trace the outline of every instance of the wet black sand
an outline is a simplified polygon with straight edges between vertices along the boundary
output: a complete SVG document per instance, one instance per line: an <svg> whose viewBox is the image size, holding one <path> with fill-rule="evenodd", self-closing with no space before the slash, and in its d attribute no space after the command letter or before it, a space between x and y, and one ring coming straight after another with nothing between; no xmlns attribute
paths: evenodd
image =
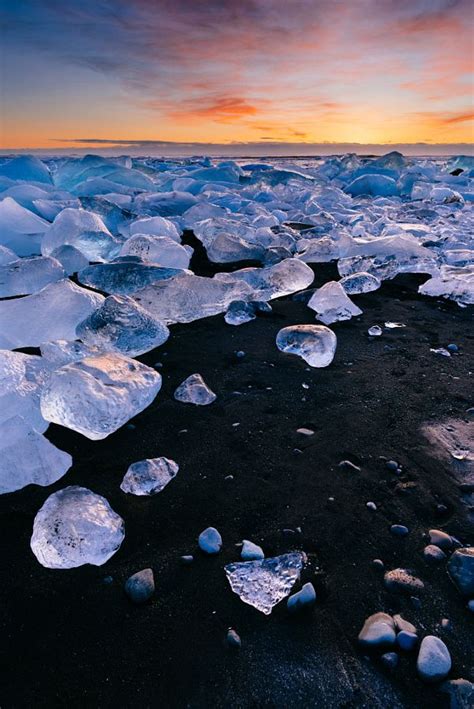
<svg viewBox="0 0 474 709"><path fill-rule="evenodd" d="M445 695L417 680L414 655L406 655L392 674L360 652L355 639L366 616L377 611L399 612L419 628L420 635L435 633L445 640L453 659L452 677L471 678L473 620L442 566L431 567L422 559L423 535L430 527L443 528L464 542L474 542L474 531L448 463L441 460L419 432L423 422L462 417L472 404L472 314L454 305L417 296L416 287L424 277L400 277L377 292L353 298L365 313L360 318L333 326L339 340L335 360L327 370L308 369L302 360L278 352L274 343L278 329L289 324L314 322L312 311L289 298L273 302L273 313L240 327L227 326L221 316L173 328L170 340L161 348L138 359L148 364L162 362L163 388L153 404L126 427L99 443L52 424L46 436L73 455L74 465L64 479L47 489L32 487L0 498L2 581L0 585L1 707L445 707ZM28 548L34 515L50 493L71 484L81 484L105 496L126 522L126 537L121 549L105 566L55 572L41 567ZM262 545L268 556L302 548L310 557L302 581L313 580L319 596L314 611L298 618L288 616L283 602L268 618L241 602L228 586L222 566L240 556L236 544L244 537ZM162 454L180 464L179 476L161 493L150 499L127 497L118 487L130 462ZM427 585L419 607L384 590L381 573L370 568L373 558L381 558L388 569L403 566L414 569ZM198 371L219 397L211 407L195 407L174 402L172 395L178 383ZM154 600L144 607L133 607L123 593L123 583L130 574L151 565L157 588ZM198 533L211 524L224 536L223 552L207 559L196 551ZM366 328L388 320L407 324L371 341ZM223 643L229 625L241 634L242 650L232 653ZM428 350L452 342L461 347L461 354L447 359ZM380 456L396 459L404 468L400 478L386 470ZM403 540L388 531L392 523L407 524L411 533ZM332 266L316 267L317 283L328 281L335 273ZM359 473L338 468L337 463L346 457L362 467ZM315 435L306 439L295 431L304 426L315 430ZM180 565L181 554L196 554L190 567ZM376 513L365 508L369 499L378 504ZM441 618L450 618L450 629L440 628ZM444 515L436 511L439 503L448 507ZM282 533L300 527L301 533Z"/></svg>

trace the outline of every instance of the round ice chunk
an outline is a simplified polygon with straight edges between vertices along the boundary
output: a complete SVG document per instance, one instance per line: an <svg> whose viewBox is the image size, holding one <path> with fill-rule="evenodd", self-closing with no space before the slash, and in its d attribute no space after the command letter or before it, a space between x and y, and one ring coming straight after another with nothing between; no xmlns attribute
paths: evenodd
<svg viewBox="0 0 474 709"><path fill-rule="evenodd" d="M307 325L297 325L285 327L278 332L276 342L278 349L283 352L300 356L312 367L327 367L332 361L336 352L337 339L335 333L327 327L309 324Z"/></svg>
<svg viewBox="0 0 474 709"><path fill-rule="evenodd" d="M78 486L70 486L50 495L35 517L31 542L31 548L37 559L44 567L56 569L74 568L86 564L101 566L118 550L124 538L124 523L120 516L112 510L107 500L86 488Z"/></svg>

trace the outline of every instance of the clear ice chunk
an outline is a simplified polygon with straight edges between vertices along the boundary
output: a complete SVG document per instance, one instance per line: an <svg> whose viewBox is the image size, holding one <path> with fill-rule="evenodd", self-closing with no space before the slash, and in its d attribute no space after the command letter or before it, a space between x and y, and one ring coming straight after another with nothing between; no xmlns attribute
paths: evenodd
<svg viewBox="0 0 474 709"><path fill-rule="evenodd" d="M70 245L76 248L90 261L104 261L114 257L119 251L121 244L109 231L103 221L98 215L83 209L66 208L59 213L44 235L41 246L42 254L48 256L56 249L64 245Z"/></svg>
<svg viewBox="0 0 474 709"><path fill-rule="evenodd" d="M437 297L442 297L451 299L464 306L474 304L474 265L469 265L462 268L444 265L440 269L439 274L435 275L420 286L418 290L420 294Z"/></svg>
<svg viewBox="0 0 474 709"><path fill-rule="evenodd" d="M166 268L154 263L145 262L134 256L118 257L114 262L93 265L86 268L78 274L78 280L83 284L107 293L123 295L130 295L144 288L148 285L186 273L182 269Z"/></svg>
<svg viewBox="0 0 474 709"><path fill-rule="evenodd" d="M342 278L339 282L344 289L347 295L352 295L371 292L377 290L381 285L381 280L374 275L366 272L357 272Z"/></svg>
<svg viewBox="0 0 474 709"><path fill-rule="evenodd" d="M20 298L0 302L0 348L11 349L26 347L36 347L45 342L62 339L73 341L76 337L75 332L76 326L92 312L101 305L104 300L103 296L80 287L68 279L64 279L48 285L37 293Z"/></svg>
<svg viewBox="0 0 474 709"><path fill-rule="evenodd" d="M354 316L362 315L362 311L350 300L340 282L332 281L325 284L317 290L308 302L308 306L317 313L317 319L326 324L330 324L339 321L349 320Z"/></svg>
<svg viewBox="0 0 474 709"><path fill-rule="evenodd" d="M0 350L0 423L14 416L21 416L27 424L39 433L43 433L49 425L42 416L40 410L40 396L41 390L49 375L51 367L40 357L7 350Z"/></svg>
<svg viewBox="0 0 474 709"><path fill-rule="evenodd" d="M266 615L270 614L274 606L287 597L299 577L306 560L305 554L300 552L294 552L275 557L252 561L232 563L224 567L227 577L233 592L237 594L243 602L252 606Z"/></svg>
<svg viewBox="0 0 474 709"><path fill-rule="evenodd" d="M159 373L139 362L117 354L109 354L85 358L66 365L54 371L41 393L41 413L46 420L76 431L93 440L103 439L118 429L130 419L145 409L153 401L160 389L162 381Z"/></svg>
<svg viewBox="0 0 474 709"><path fill-rule="evenodd" d="M58 281L65 278L65 272L61 264L55 258L35 256L34 257L24 258L16 260L0 267L0 297L8 297L24 295L35 293L43 288L50 283Z"/></svg>
<svg viewBox="0 0 474 709"><path fill-rule="evenodd" d="M143 354L163 344L168 338L170 333L167 327L128 296L117 296L113 295L106 298L102 305L92 313L76 327L76 334L86 345L110 352L118 352L128 356L133 357Z"/></svg>
<svg viewBox="0 0 474 709"><path fill-rule="evenodd" d="M122 481L120 487L123 492L139 496L152 496L162 491L165 487L177 474L179 470L178 464L174 461L165 457L160 457L153 459L147 459L133 463L129 467Z"/></svg>
<svg viewBox="0 0 474 709"><path fill-rule="evenodd" d="M18 204L15 200L10 197L5 197L0 203L0 244L12 250L19 256L23 256L36 255L41 253L41 241L45 232L50 226L48 222L24 207Z"/></svg>
<svg viewBox="0 0 474 709"><path fill-rule="evenodd" d="M51 256L59 261L68 275L77 273L85 268L90 264L88 260L76 247L67 244L58 247L51 252Z"/></svg>
<svg viewBox="0 0 474 709"><path fill-rule="evenodd" d="M72 465L72 457L67 453L57 448L44 436L36 431L20 416L15 416L0 423L0 494L10 493L31 484L47 486L59 480Z"/></svg>
<svg viewBox="0 0 474 709"><path fill-rule="evenodd" d="M333 360L335 354L337 343L337 338L334 332L325 326L306 324L285 327L278 332L276 342L278 349L284 353L297 355L306 361L310 366L320 368L328 366Z"/></svg>
<svg viewBox="0 0 474 709"><path fill-rule="evenodd" d="M174 396L175 399L183 403L189 403L197 405L207 405L212 403L217 398L216 395L207 385L200 374L195 373L182 382L175 391Z"/></svg>
<svg viewBox="0 0 474 709"><path fill-rule="evenodd" d="M78 486L69 486L49 496L35 517L31 542L31 549L42 566L53 569L65 569L74 568L87 564L101 566L117 552L125 536L124 523L121 517L113 511L106 499L86 488Z"/></svg>
<svg viewBox="0 0 474 709"><path fill-rule="evenodd" d="M143 261L152 262L162 267L178 269L188 269L191 257L186 248L168 236L154 236L143 234L136 234L126 241L121 250L120 255L125 256L129 255L140 257Z"/></svg>

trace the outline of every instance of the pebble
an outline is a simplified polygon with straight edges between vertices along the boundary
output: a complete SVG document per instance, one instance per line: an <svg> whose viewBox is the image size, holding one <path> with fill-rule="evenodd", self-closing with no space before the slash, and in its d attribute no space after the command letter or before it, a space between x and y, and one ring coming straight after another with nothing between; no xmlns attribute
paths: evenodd
<svg viewBox="0 0 474 709"><path fill-rule="evenodd" d="M103 578L103 582L105 585L109 585L113 583L113 577L109 575Z"/></svg>
<svg viewBox="0 0 474 709"><path fill-rule="evenodd" d="M248 540L244 539L242 548L241 555L242 560L246 561L255 560L260 560L265 558L264 552L261 547Z"/></svg>
<svg viewBox="0 0 474 709"><path fill-rule="evenodd" d="M441 530L435 529L430 529L429 532L430 544L435 545L441 549L450 549L453 545L453 541L451 536L445 532Z"/></svg>
<svg viewBox="0 0 474 709"><path fill-rule="evenodd" d="M448 351L456 353L459 351L459 347L454 343L451 343L447 345L447 350L450 350Z"/></svg>
<svg viewBox="0 0 474 709"><path fill-rule="evenodd" d="M399 466L397 462L393 460L388 460L387 462L386 460L385 466L387 469L393 472L397 472L399 468Z"/></svg>
<svg viewBox="0 0 474 709"><path fill-rule="evenodd" d="M308 582L303 586L301 590L289 597L287 603L287 608L290 613L294 613L301 610L313 606L316 600L316 592L312 583Z"/></svg>
<svg viewBox="0 0 474 709"><path fill-rule="evenodd" d="M403 537L407 535L408 535L409 531L407 527L403 525L395 524L390 527L390 532L396 536Z"/></svg>
<svg viewBox="0 0 474 709"><path fill-rule="evenodd" d="M298 429L297 430L296 432L302 435L306 436L310 436L314 435L315 431L311 429L303 427Z"/></svg>
<svg viewBox="0 0 474 709"><path fill-rule="evenodd" d="M343 460L338 463L338 467L343 468L347 468L354 471L360 472L361 468L349 460Z"/></svg>
<svg viewBox="0 0 474 709"><path fill-rule="evenodd" d="M446 559L446 554L437 546L433 544L424 547L423 554L426 560L431 562L436 563L440 562Z"/></svg>
<svg viewBox="0 0 474 709"><path fill-rule="evenodd" d="M235 353L237 358L242 358L247 354L243 351L238 351Z"/></svg>
<svg viewBox="0 0 474 709"><path fill-rule="evenodd" d="M472 709L474 706L474 683L471 682L463 678L457 678L459 679L444 681L440 688L442 691L450 695L450 705L451 709Z"/></svg>
<svg viewBox="0 0 474 709"><path fill-rule="evenodd" d="M470 612L474 613L474 599L472 599L467 603L467 607Z"/></svg>
<svg viewBox="0 0 474 709"><path fill-rule="evenodd" d="M387 669L392 670L398 666L399 658L398 654L394 652L384 653L381 657L381 661Z"/></svg>
<svg viewBox="0 0 474 709"><path fill-rule="evenodd" d="M410 632L404 630L397 633L397 643L401 650L406 651L411 651L417 645L418 639L416 633Z"/></svg>
<svg viewBox="0 0 474 709"><path fill-rule="evenodd" d="M417 634L416 628L413 624L406 620L399 614L395 614L393 617L396 627L398 631L404 631Z"/></svg>
<svg viewBox="0 0 474 709"><path fill-rule="evenodd" d="M191 555L184 555L180 557L181 563L184 565L189 565L194 561L194 557Z"/></svg>
<svg viewBox="0 0 474 709"><path fill-rule="evenodd" d="M373 501L370 501L366 503L366 507L369 509L374 511L377 510L377 506L376 505Z"/></svg>
<svg viewBox="0 0 474 709"><path fill-rule="evenodd" d="M234 476L230 474L225 477L225 480L229 481L234 479Z"/></svg>
<svg viewBox="0 0 474 709"><path fill-rule="evenodd" d="M126 582L124 588L127 595L133 603L138 604L144 603L152 597L155 591L154 575L151 568L146 568L130 576Z"/></svg>
<svg viewBox="0 0 474 709"><path fill-rule="evenodd" d="M383 612L379 612L370 616L366 619L358 637L359 643L364 647L370 648L384 646L394 646L396 638L395 625L391 616Z"/></svg>
<svg viewBox="0 0 474 709"><path fill-rule="evenodd" d="M398 568L386 572L384 576L384 584L387 589L388 590L395 593L403 593L410 594L424 590L424 583L418 578L405 569Z"/></svg>
<svg viewBox="0 0 474 709"><path fill-rule="evenodd" d="M417 660L417 671L422 680L429 683L442 681L448 675L451 668L451 659L449 651L444 642L439 638L435 636L426 636L422 641L420 647Z"/></svg>
<svg viewBox="0 0 474 709"><path fill-rule="evenodd" d="M464 547L456 550L449 559L448 566L448 571L451 578L459 590L463 595L470 596L474 596L474 547Z"/></svg>
<svg viewBox="0 0 474 709"><path fill-rule="evenodd" d="M209 527L199 534L198 542L200 549L207 554L216 554L220 552L222 545L222 538L219 532L213 527Z"/></svg>
<svg viewBox="0 0 474 709"><path fill-rule="evenodd" d="M385 566L384 567L384 562L380 559L374 559L373 561L372 559L371 566L375 569L380 570L384 570Z"/></svg>
<svg viewBox="0 0 474 709"><path fill-rule="evenodd" d="M228 646L235 649L239 649L241 646L241 639L237 632L233 628L229 628L227 632L226 638L226 642Z"/></svg>

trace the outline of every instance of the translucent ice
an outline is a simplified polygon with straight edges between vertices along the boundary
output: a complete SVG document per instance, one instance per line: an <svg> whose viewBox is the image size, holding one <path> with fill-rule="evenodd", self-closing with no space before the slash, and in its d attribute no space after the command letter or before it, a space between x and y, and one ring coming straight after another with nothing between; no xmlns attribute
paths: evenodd
<svg viewBox="0 0 474 709"><path fill-rule="evenodd" d="M168 237L179 243L180 239L179 233L175 225L169 220L159 216L148 217L137 219L130 224L130 232L131 236L140 235L148 235L162 237Z"/></svg>
<svg viewBox="0 0 474 709"><path fill-rule="evenodd" d="M279 331L276 340L277 347L280 351L302 357L310 366L319 368L328 366L332 361L335 354L337 343L337 339L335 333L327 327L323 326L307 324L308 325L297 325L285 327Z"/></svg>
<svg viewBox="0 0 474 709"><path fill-rule="evenodd" d="M180 322L184 323L224 312L227 308L231 301L243 299L252 295L252 290L250 286L231 277L234 274L224 274L230 276L227 281L211 278L206 278L185 272L175 277L155 282L134 293L133 298L161 320L167 323Z"/></svg>
<svg viewBox="0 0 474 709"><path fill-rule="evenodd" d="M325 324L330 324L338 321L347 320L354 316L362 314L362 312L350 299L347 295L343 287L339 282L332 281L327 283L316 291L308 303L308 306L317 313L317 318Z"/></svg>
<svg viewBox="0 0 474 709"><path fill-rule="evenodd" d="M123 519L113 511L106 499L84 487L70 486L50 495L35 517L31 542L31 548L39 563L47 568L58 569L76 568L85 564L100 566L113 556L120 547L125 535Z"/></svg>
<svg viewBox="0 0 474 709"><path fill-rule="evenodd" d="M0 297L9 297L28 294L35 293L50 283L63 279L66 275L62 266L56 259L48 257L41 257L37 256L16 260L0 267Z"/></svg>
<svg viewBox="0 0 474 709"><path fill-rule="evenodd" d="M200 374L196 373L196 374L191 375L181 383L174 393L174 399L183 403L191 403L197 405L207 405L212 403L216 399L216 395L207 385Z"/></svg>
<svg viewBox="0 0 474 709"><path fill-rule="evenodd" d="M46 232L42 241L41 247L43 255L50 255L55 249L64 245L71 245L75 247L90 261L104 261L118 254L121 244L109 231L99 216L83 209L67 208L60 212Z"/></svg>
<svg viewBox="0 0 474 709"><path fill-rule="evenodd" d="M136 234L126 241L121 250L120 255L123 256L131 255L140 257L143 261L152 262L166 268L188 269L190 260L190 255L184 247L171 238L166 236L160 237L143 234Z"/></svg>
<svg viewBox="0 0 474 709"><path fill-rule="evenodd" d="M275 605L288 596L295 583L299 578L306 559L305 554L298 552L294 552L271 558L260 560L233 563L226 566L225 571L232 590L240 597L242 601L252 606L268 616Z"/></svg>
<svg viewBox="0 0 474 709"><path fill-rule="evenodd" d="M76 336L89 346L95 346L104 351L117 352L133 357L143 354L163 344L168 338L170 333L167 327L128 296L114 296L107 297L100 307L92 313L76 327Z"/></svg>
<svg viewBox="0 0 474 709"><path fill-rule="evenodd" d="M377 290L381 285L380 279L370 273L364 272L356 272L341 279L340 283L346 293L349 295L371 292Z"/></svg>
<svg viewBox="0 0 474 709"><path fill-rule="evenodd" d="M449 298L457 302L462 305L467 305L474 304L474 266L470 265L460 268L452 266L442 265L438 273L424 283L419 288L419 292L424 295L439 297Z"/></svg>
<svg viewBox="0 0 474 709"><path fill-rule="evenodd" d="M72 340L76 337L75 333L76 325L103 303L103 296L84 289L65 279L48 285L37 293L22 298L0 302L0 347L7 349L38 346L44 342L60 339Z"/></svg>
<svg viewBox="0 0 474 709"><path fill-rule="evenodd" d="M144 288L148 285L164 280L183 273L181 269L168 268L142 261L136 256L123 256L110 263L93 265L86 268L78 274L78 278L81 283L108 293L126 295L134 293Z"/></svg>
<svg viewBox="0 0 474 709"><path fill-rule="evenodd" d="M41 357L5 350L0 350L0 423L14 416L21 416L26 423L39 433L43 432L48 428L48 424L41 415L40 408L40 392L49 375L51 367Z"/></svg>
<svg viewBox="0 0 474 709"><path fill-rule="evenodd" d="M88 260L78 249L73 246L66 244L55 249L51 252L51 256L59 261L68 275L79 272L81 270L87 267L89 263Z"/></svg>
<svg viewBox="0 0 474 709"><path fill-rule="evenodd" d="M399 193L396 181L392 178L381 174L366 174L358 177L345 188L345 191L354 196L382 196L386 197L398 195Z"/></svg>
<svg viewBox="0 0 474 709"><path fill-rule="evenodd" d="M51 174L46 164L37 158L31 155L23 155L12 159L0 166L0 176L8 177L8 179L29 182L36 182L48 184L52 184Z"/></svg>
<svg viewBox="0 0 474 709"><path fill-rule="evenodd" d="M52 484L61 478L72 465L72 459L70 455L57 448L41 434L36 431L20 416L15 416L0 423L0 494L9 493L22 488L30 484L45 486Z"/></svg>
<svg viewBox="0 0 474 709"><path fill-rule="evenodd" d="M101 354L100 350L96 347L87 345L81 342L77 341L56 340L47 343L43 343L40 348L42 359L45 365L51 369L55 369L69 363L88 357L95 356Z"/></svg>
<svg viewBox="0 0 474 709"><path fill-rule="evenodd" d="M136 462L130 465L126 473L120 486L121 490L127 493L139 496L150 496L159 493L175 477L179 470L179 466L174 461L164 457L152 459L148 459Z"/></svg>
<svg viewBox="0 0 474 709"><path fill-rule="evenodd" d="M139 362L117 354L108 354L85 358L66 365L54 371L41 393L41 412L45 419L79 432L92 440L99 440L105 438L147 407L154 399L161 387L161 376L154 370Z"/></svg>
<svg viewBox="0 0 474 709"><path fill-rule="evenodd" d="M239 300L231 302L224 317L227 323L233 325L240 325L250 321L256 318L257 312L271 312L272 308L269 304L263 301L245 301Z"/></svg>
<svg viewBox="0 0 474 709"><path fill-rule="evenodd" d="M22 256L36 255L41 253L41 249L40 245L44 234L49 227L48 222L27 209L19 205L16 201L9 197L7 197L0 202L0 244L14 251L17 255Z"/></svg>
<svg viewBox="0 0 474 709"><path fill-rule="evenodd" d="M170 192L165 192L139 195L135 201L136 208L139 212L153 216L158 215L164 217L181 215L188 209L197 203L197 198L188 192L174 191Z"/></svg>

